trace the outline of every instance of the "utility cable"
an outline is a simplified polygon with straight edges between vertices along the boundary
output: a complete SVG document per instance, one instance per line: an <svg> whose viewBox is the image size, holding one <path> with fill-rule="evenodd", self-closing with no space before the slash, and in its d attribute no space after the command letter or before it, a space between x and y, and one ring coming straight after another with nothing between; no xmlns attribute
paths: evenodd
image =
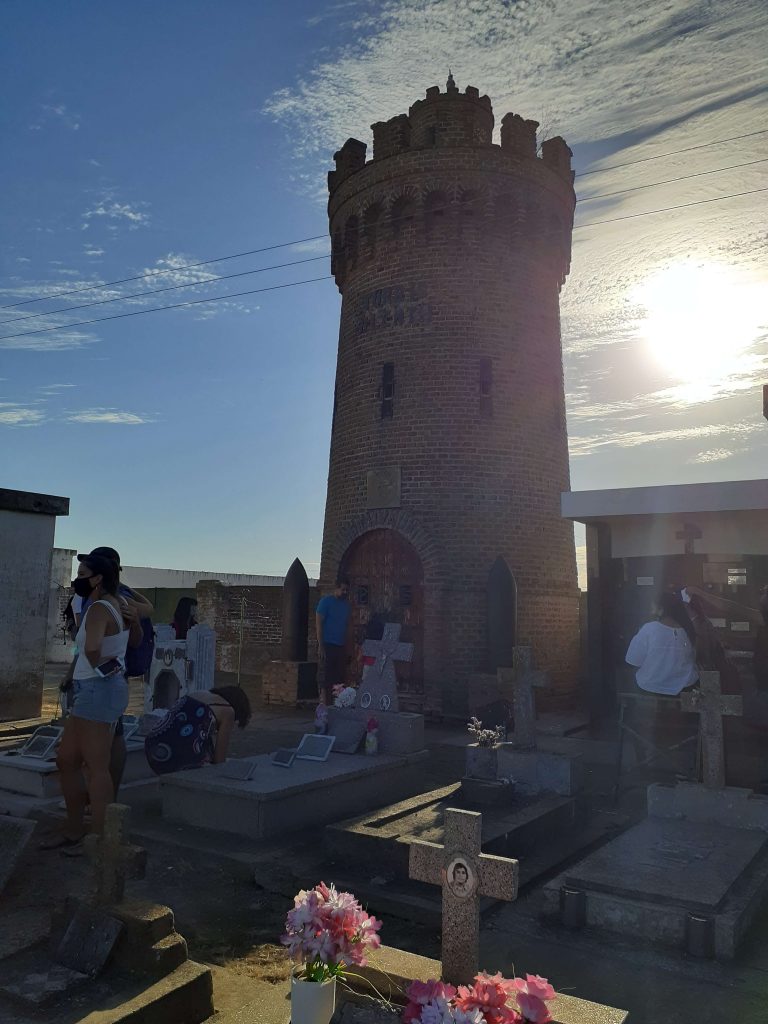
<svg viewBox="0 0 768 1024"><path fill-rule="evenodd" d="M739 193L710 198L660 209L631 214L605 220L576 225L573 230L577 230L595 226L614 223L620 221L632 219L668 212L739 197L751 195L768 191L768 187L764 187Z"/></svg>
<svg viewBox="0 0 768 1024"><path fill-rule="evenodd" d="M244 252L185 265L152 271L140 275L57 292L48 295L0 306L0 309L7 309L61 296L100 289L110 286L198 267L291 246L323 239L328 237L324 234L268 246Z"/></svg>
<svg viewBox="0 0 768 1024"><path fill-rule="evenodd" d="M766 134L768 129L756 131L686 148L675 151L671 151L653 156L638 159L617 165L611 165L607 167L581 172L576 176L579 178L607 171L619 169L672 156L744 139Z"/></svg>
<svg viewBox="0 0 768 1024"><path fill-rule="evenodd" d="M742 163L693 173L644 185L635 186L608 193L604 193L593 196L577 199L577 203L581 204L586 202L598 200L644 189L687 180L728 170L746 167L768 162L768 157Z"/></svg>
<svg viewBox="0 0 768 1024"><path fill-rule="evenodd" d="M331 279L331 274L326 276L251 290L238 293L233 293L204 299L194 300L158 307L115 314L104 317L26 332L15 335L0 337L0 346L4 341L73 328L111 320L137 316L164 310L175 309L268 292Z"/></svg>
<svg viewBox="0 0 768 1024"><path fill-rule="evenodd" d="M170 309L175 309L270 291L331 279L331 274L327 276L226 295L134 311L78 322L0 337L0 342L53 331L64 330L106 321ZM740 197L766 192L768 187L764 187L743 192L710 198L664 208L626 215L601 221L595 221L574 226L573 230L576 230L659 214ZM315 259L327 258L328 254Z"/></svg>
<svg viewBox="0 0 768 1024"><path fill-rule="evenodd" d="M205 279L193 281L137 293L133 293L85 303L78 305L21 316L4 321L0 321L0 326L18 323L27 319L45 317L105 304L133 299L179 289L208 284L239 277L253 275L264 272L291 267L323 259L328 259L328 253L300 260L227 275L215 276Z"/></svg>
<svg viewBox="0 0 768 1024"><path fill-rule="evenodd" d="M318 235L190 264L151 271L144 274L57 292L5 305L0 305L0 309L7 309L68 295L91 291L99 291L111 286L195 268L295 245L324 239L327 235ZM731 169L736 169L764 162L768 157L757 160L694 173L658 182L649 183L609 193L577 199L577 203L582 203L689 179ZM579 174L579 178L592 174L659 159L663 157L705 148L767 133L767 129L642 159ZM92 302L67 308L71 310L137 297L189 286L197 283L201 284L261 272L259 270L210 278L206 281L186 283L168 288ZM68 310L52 310L30 316L54 315ZM20 317L0 322L0 325L16 322L31 317ZM289 266L312 261L308 260L280 266ZM280 269L276 266L262 269ZM434 214L440 210L431 210Z"/></svg>

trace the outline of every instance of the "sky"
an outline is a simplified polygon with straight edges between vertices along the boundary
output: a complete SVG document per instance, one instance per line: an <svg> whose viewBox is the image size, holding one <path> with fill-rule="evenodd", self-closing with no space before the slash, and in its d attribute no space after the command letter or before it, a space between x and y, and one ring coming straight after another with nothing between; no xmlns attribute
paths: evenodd
<svg viewBox="0 0 768 1024"><path fill-rule="evenodd" d="M649 0L632 11L624 3L583 0L338 0L219 0L113 3L6 0L0 7L0 143L0 486L69 496L71 516L57 520L56 544L81 550L109 543L127 564L282 575L297 554L313 576L319 568L340 300L328 268L325 176L335 151L350 135L371 143L370 124L400 113L452 70L460 89L471 83L492 97L497 127L507 110L541 122L540 137L563 135L573 150L578 198L572 267L561 301L572 488L587 489L764 477L768 439L760 391L768 372L768 9L763 0ZM196 306L144 314L141 310L195 300Z"/></svg>

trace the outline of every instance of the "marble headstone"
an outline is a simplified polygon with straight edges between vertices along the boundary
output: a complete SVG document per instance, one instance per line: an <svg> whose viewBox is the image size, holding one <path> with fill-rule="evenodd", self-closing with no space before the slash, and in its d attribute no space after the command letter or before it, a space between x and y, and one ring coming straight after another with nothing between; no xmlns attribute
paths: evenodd
<svg viewBox="0 0 768 1024"><path fill-rule="evenodd" d="M400 641L401 625L396 623L386 623L381 640L365 640L362 648L364 661L364 665L357 703L359 707L372 713L381 712L397 712L399 708L395 662L410 662L413 656L413 644Z"/></svg>

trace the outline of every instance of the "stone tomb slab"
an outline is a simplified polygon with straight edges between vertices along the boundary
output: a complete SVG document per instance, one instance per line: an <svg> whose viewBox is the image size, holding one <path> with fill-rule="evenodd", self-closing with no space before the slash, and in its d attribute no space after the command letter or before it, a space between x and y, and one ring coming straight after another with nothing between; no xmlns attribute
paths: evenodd
<svg viewBox="0 0 768 1024"><path fill-rule="evenodd" d="M648 818L545 885L545 913L558 916L562 887L586 892L586 925L681 949L686 948L686 923L690 914L713 920L715 955L723 960L734 956L740 938L759 909L768 876L768 836L756 830L724 828L720 826L672 819Z"/></svg>
<svg viewBox="0 0 768 1024"><path fill-rule="evenodd" d="M0 790L12 792L39 799L50 799L61 795L58 770L55 761L29 757L10 751L3 751L0 755ZM155 777L149 766L144 751L144 738L127 740L127 759L123 782L128 783Z"/></svg>
<svg viewBox="0 0 768 1024"><path fill-rule="evenodd" d="M337 865L339 879L378 911L422 922L430 926L439 925L441 918L440 893L431 886L409 880L409 849L414 840L440 844L444 843L444 814L447 807L464 808L460 784L455 784L376 809L369 809L362 815L327 825L323 840L324 849ZM579 806L574 799L547 794L537 798L515 797L510 805L482 809L482 851L496 855L519 858L521 884L526 884L556 866L573 853L595 838L591 824L582 820ZM481 913L496 905L494 900L480 899ZM371 882L371 875L379 877L380 883Z"/></svg>
<svg viewBox="0 0 768 1024"><path fill-rule="evenodd" d="M766 836L750 830L733 830L724 844L721 828L694 823L647 819L573 868L567 875L569 885L662 903L673 901L693 911L712 911L721 906L731 887L766 845Z"/></svg>
<svg viewBox="0 0 768 1024"><path fill-rule="evenodd" d="M0 820L0 894L2 892L9 880L33 833L35 826L35 822L28 819L1 815Z"/></svg>
<svg viewBox="0 0 768 1024"><path fill-rule="evenodd" d="M414 766L428 756L426 752L401 757L331 754L325 762L295 760L289 769L273 765L268 754L246 759L254 763L253 778L241 781L222 777L214 766L166 775L160 781L163 818L183 824L260 839L268 838L315 825L321 825L381 804L388 799L405 795L414 785Z"/></svg>

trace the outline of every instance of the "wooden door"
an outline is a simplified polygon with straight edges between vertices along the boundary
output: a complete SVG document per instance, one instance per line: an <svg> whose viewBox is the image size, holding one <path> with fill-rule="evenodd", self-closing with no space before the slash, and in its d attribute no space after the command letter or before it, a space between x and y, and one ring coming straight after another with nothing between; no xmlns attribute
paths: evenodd
<svg viewBox="0 0 768 1024"><path fill-rule="evenodd" d="M379 639L385 622L394 622L402 625L400 639L415 646L411 663L395 663L401 710L420 710L423 702L423 572L420 559L412 545L393 529L377 529L364 534L351 545L342 559L340 574L349 579L352 610L352 634L349 653L352 666L351 675L355 683L359 683L362 673L361 645L366 638Z"/></svg>

